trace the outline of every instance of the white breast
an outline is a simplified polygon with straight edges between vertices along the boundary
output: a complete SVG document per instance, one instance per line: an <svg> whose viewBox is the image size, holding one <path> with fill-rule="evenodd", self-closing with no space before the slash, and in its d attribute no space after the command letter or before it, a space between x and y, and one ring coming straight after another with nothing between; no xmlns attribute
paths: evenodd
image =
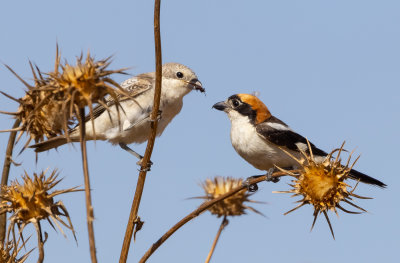
<svg viewBox="0 0 400 263"><path fill-rule="evenodd" d="M268 170L276 165L283 168L297 165L297 163L277 146L269 142L257 134L256 130L254 125L250 123L248 117L243 116L235 111L232 111L227 114L230 117L232 126L231 129L231 141L234 148L241 157L258 169L263 170Z"/></svg>

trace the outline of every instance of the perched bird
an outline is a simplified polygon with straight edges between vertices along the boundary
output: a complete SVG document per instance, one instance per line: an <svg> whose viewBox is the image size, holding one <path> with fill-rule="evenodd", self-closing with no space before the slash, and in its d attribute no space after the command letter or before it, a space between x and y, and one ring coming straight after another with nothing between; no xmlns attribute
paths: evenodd
<svg viewBox="0 0 400 263"><path fill-rule="evenodd" d="M283 149L299 159L300 155L300 149L308 153L307 141L304 137L290 129L288 125L272 115L264 103L255 96L247 94L238 94L230 96L226 101L214 104L213 108L226 112L231 122L231 141L234 148L238 154L257 169L264 170L271 174L275 165L282 168L288 168L295 167L299 164L281 149ZM380 181L367 175L352 169L350 173L350 177L365 183L382 187L387 186ZM310 144L315 160L323 161L328 154L311 143Z"/></svg>
<svg viewBox="0 0 400 263"><path fill-rule="evenodd" d="M128 79L121 83L121 87L130 95L130 98L124 97L119 100L120 106L119 110L120 116L120 120L118 120L118 110L114 100L108 97L106 102L108 110L103 106L99 104L93 110L94 132L90 115L86 117L86 136L87 140L106 140L121 147L137 157L141 160L143 157L132 150L126 145L133 143L141 143L148 140L150 129L150 116L153 104L155 89L155 72L150 73L144 73ZM181 110L183 105L183 97L193 90L205 91L195 73L189 68L181 64L175 63L167 63L162 66L162 83L159 118L157 132L157 136L160 136L166 127ZM68 142L66 136L62 135L31 146L37 152L42 152L62 145ZM80 137L78 125L69 132L69 138L71 142L78 142Z"/></svg>

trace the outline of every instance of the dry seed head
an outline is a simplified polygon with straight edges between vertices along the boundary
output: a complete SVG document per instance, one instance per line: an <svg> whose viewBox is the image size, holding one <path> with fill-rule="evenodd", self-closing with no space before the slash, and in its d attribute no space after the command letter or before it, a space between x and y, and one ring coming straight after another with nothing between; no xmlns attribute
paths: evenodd
<svg viewBox="0 0 400 263"><path fill-rule="evenodd" d="M276 191L276 193L293 193L293 196L302 196L303 198L298 201L299 205L293 209L285 213L285 215L301 207L306 204L311 204L314 208L314 219L311 230L312 229L319 214L323 213L329 225L331 232L334 238L334 233L327 214L329 210L334 211L337 215L337 208L347 213L362 213L360 212L352 212L347 210L340 205L340 202L345 202L355 207L363 212L367 211L349 201L354 197L366 199L353 193L357 185L351 190L352 187L345 183L345 180L349 178L349 174L356 161L349 167L351 157L351 153L344 167L341 163L340 155L343 150L344 142L340 148L334 150L321 162L317 162L312 153L310 145L308 144L310 155L302 151L302 158L298 159L292 156L301 166L301 172L298 174L289 174L295 177L291 185L293 189L286 191ZM335 159L331 156L336 152L338 152ZM286 171L280 168L279 170Z"/></svg>
<svg viewBox="0 0 400 263"><path fill-rule="evenodd" d="M104 105L108 109L104 102L104 96L109 95L119 110L118 96L129 96L118 84L110 78L113 73L125 74L125 69L111 70L106 70L110 63L110 57L103 60L96 61L88 54L84 61L82 55L78 57L75 67L67 63L61 64L61 58L57 47L54 71L49 73L41 73L37 66L35 70L31 64L35 85L31 86L26 82L9 67L7 67L28 89L24 97L18 100L2 92L1 93L21 104L16 113L2 112L2 113L14 115L21 121L20 127L9 131L21 131L20 137L25 130L30 136L30 140L26 143L26 147L32 138L36 142L44 141L44 136L49 138L65 133L68 139L68 133L77 113L77 108L81 109L88 105L92 116L93 112L93 103L99 103Z"/></svg>
<svg viewBox="0 0 400 263"><path fill-rule="evenodd" d="M25 96L20 99L21 103L18 112L19 112L22 125L30 135L31 138L36 142L44 141L44 135L48 138L54 137L62 134L64 119L61 113L62 107L62 102L51 98L52 94L47 91L42 91L34 89L27 92Z"/></svg>
<svg viewBox="0 0 400 263"><path fill-rule="evenodd" d="M93 102L94 103L102 102L106 95L110 95L113 99L117 100L118 94L125 94L120 85L111 79L110 76L115 73L124 74L125 69L111 70L107 70L107 68L110 64L111 56L103 60L95 61L88 52L86 59L84 61L82 55L78 58L75 66L70 65L67 61L63 66L60 61L60 57L57 50L57 54L55 64L55 71L48 73L51 85L57 88L57 92L63 95L66 105L66 109L74 110L73 107L75 105L79 108L83 108L86 106L92 107Z"/></svg>
<svg viewBox="0 0 400 263"><path fill-rule="evenodd" d="M50 138L59 135L61 135L64 127L64 114L62 114L62 98L56 95L54 87L51 86L48 78L44 78L38 67L33 67L31 63L30 64L33 76L34 84L33 86L26 82L8 66L7 67L27 88L25 96L19 99L16 99L2 92L0 92L9 98L19 103L18 111L13 113L3 112L2 113L14 115L20 122L20 126L13 130L20 131L17 141L19 140L23 132L26 132L30 138L26 144L27 146L31 140L38 142L43 141L45 137Z"/></svg>
<svg viewBox="0 0 400 263"><path fill-rule="evenodd" d="M218 217L225 216L238 216L246 214L246 208L254 212L261 214L260 212L249 206L245 205L245 202L256 202L249 199L249 197L253 194L244 189L234 195L223 200L217 203L208 209L210 212ZM207 179L202 185L206 195L200 198L208 200L214 199L242 185L242 179L237 179L229 177L216 177L213 179Z"/></svg>
<svg viewBox="0 0 400 263"><path fill-rule="evenodd" d="M62 233L63 232L58 223L59 222L75 233L68 213L65 207L61 201L55 202L54 197L61 194L72 192L81 191L75 187L64 190L56 190L49 192L62 180L57 178L57 170L54 170L49 177L45 177L46 170L38 175L35 172L32 179L26 172L22 177L23 183L19 183L18 180L13 181L9 186L3 186L1 195L0 196L3 200L0 205L0 214L7 212L13 213L10 219L9 232L14 230L14 224L17 223L23 229L26 224L31 223L37 224L40 220L47 219L53 227L50 219L57 225ZM69 222L65 223L60 216L64 216Z"/></svg>
<svg viewBox="0 0 400 263"><path fill-rule="evenodd" d="M93 103L99 103L108 110L109 109L105 102L106 100L105 96L108 95L108 100L113 100L117 108L119 122L119 112L120 106L119 101L119 97L124 96L130 97L122 87L110 78L112 74L125 74L125 69L111 70L107 69L111 62L111 57L96 62L88 53L86 58L83 62L83 56L78 57L75 67L67 63L63 64L59 61L61 60L57 46L57 51L55 63L55 70L47 74L48 76L50 85L56 89L56 94L63 99L63 106L64 120L71 116L76 116L81 123L85 122L80 117L84 110L85 106L89 106L89 112L94 134L96 133L93 119ZM65 123L64 127L67 138L69 138L67 126Z"/></svg>

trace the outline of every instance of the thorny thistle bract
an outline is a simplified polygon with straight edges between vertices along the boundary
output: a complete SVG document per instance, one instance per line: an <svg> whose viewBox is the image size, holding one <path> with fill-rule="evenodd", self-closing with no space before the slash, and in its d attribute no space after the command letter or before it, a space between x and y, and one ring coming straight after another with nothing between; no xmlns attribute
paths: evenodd
<svg viewBox="0 0 400 263"><path fill-rule="evenodd" d="M93 131L95 132L93 112L93 103L101 104L107 111L109 109L105 102L105 95L109 96L108 100L113 100L117 108L119 121L119 111L120 107L119 100L121 96L129 96L119 84L110 78L112 74L125 74L126 69L110 70L107 69L111 62L111 57L102 60L96 61L91 57L89 51L85 60L83 60L83 55L77 58L76 65L72 66L67 62L63 65L60 61L60 57L57 47L57 52L54 71L47 74L49 78L51 86L53 86L63 99L63 112L66 117L76 115L81 123L85 121L79 119L79 110L87 106L89 107L89 112L92 122ZM68 130L65 124L65 131L68 139Z"/></svg>
<svg viewBox="0 0 400 263"><path fill-rule="evenodd" d="M245 214L247 209L262 215L261 213L252 207L246 205L245 202L262 203L248 199L254 193L249 193L245 188L237 193L232 196L225 199L215 204L208 209L210 212L218 217L225 216L239 216ZM197 197L202 199L211 200L216 198L242 185L242 179L237 179L229 177L216 177L213 179L207 179L202 185L206 195L205 196Z"/></svg>
<svg viewBox="0 0 400 263"><path fill-rule="evenodd" d="M3 263L24 263L33 249L32 249L26 253L22 256L18 258L17 257L20 251L24 246L24 245L29 238L20 246L19 245L20 238L15 244L12 240L4 244L0 243L0 262Z"/></svg>
<svg viewBox="0 0 400 263"><path fill-rule="evenodd" d="M62 103L63 99L55 92L54 87L51 86L48 78L44 78L38 67L34 68L30 62L34 82L33 86L24 81L20 76L13 71L10 67L6 66L27 88L24 97L17 99L3 92L0 93L20 104L16 112L7 112L1 111L0 113L12 115L20 122L20 126L11 130L3 130L6 131L20 131L17 139L17 143L25 131L30 137L29 138L24 148L33 140L36 142L40 142L44 140L44 137L50 138L62 134L62 131L65 126L71 124L68 120L64 120L64 114L62 114Z"/></svg>
<svg viewBox="0 0 400 263"><path fill-rule="evenodd" d="M65 235L59 223L71 230L75 238L75 232L69 214L62 201L54 202L54 197L61 194L72 192L82 191L76 187L63 190L55 190L50 192L62 179L57 180L57 170L54 170L49 177L45 177L46 170L38 175L35 172L32 179L26 172L22 177L23 183L21 184L18 180L12 181L9 186L3 186L1 195L2 201L0 205L0 214L9 212L13 215L9 218L10 224L7 232L7 241L10 237L11 232L15 241L15 223L18 227L20 236L22 237L22 232L25 226L30 223L34 224L39 234L41 220L46 219L55 230L52 220L56 225L64 236ZM61 216L65 217L68 222L64 222Z"/></svg>
<svg viewBox="0 0 400 263"><path fill-rule="evenodd" d="M69 62L61 63L61 57L57 48L54 72L42 73L37 66L35 70L31 63L30 64L32 70L34 85L32 86L25 81L9 67L5 66L27 87L26 95L20 99L16 99L2 91L1 93L11 99L19 103L19 107L17 112L6 112L2 111L1 113L13 115L21 122L20 127L10 130L3 131L21 131L17 140L18 141L24 131L31 136L24 148L27 146L32 139L37 143L43 141L45 137L50 138L65 133L68 139L68 132L72 123L76 121L79 109L88 106L90 115L93 116L93 104L98 103L102 105L108 110L104 96L109 95L111 100L114 100L118 110L120 106L118 102L120 96L129 96L118 84L110 78L112 74L125 74L125 69L111 70L107 69L111 62L111 57L96 62L89 52L85 60L82 55L78 57L75 67L67 63Z"/></svg>
<svg viewBox="0 0 400 263"><path fill-rule="evenodd" d="M275 193L293 193L293 196L303 196L301 200L295 202L300 204L284 214L285 215L296 210L306 204L311 204L314 208L314 218L311 229L311 231L314 226L317 218L319 214L323 213L330 228L333 237L334 239L334 233L327 213L329 210L334 211L338 216L337 208L347 213L356 214L362 213L350 211L342 207L340 203L344 202L366 213L364 209L349 201L354 197L362 199L371 199L354 194L358 182L351 191L351 186L345 183L345 180L349 178L349 173L359 157L350 165L352 152L349 156L345 166L341 164L340 154L342 153L344 144L338 149L333 150L322 162L316 162L313 155L309 142L307 140L310 153L309 155L301 150L302 158L298 159L290 154L288 154L300 164L300 171L298 175L277 167L282 171L287 173L295 178L290 185L293 189L286 191L275 191ZM336 158L331 157L337 151Z"/></svg>

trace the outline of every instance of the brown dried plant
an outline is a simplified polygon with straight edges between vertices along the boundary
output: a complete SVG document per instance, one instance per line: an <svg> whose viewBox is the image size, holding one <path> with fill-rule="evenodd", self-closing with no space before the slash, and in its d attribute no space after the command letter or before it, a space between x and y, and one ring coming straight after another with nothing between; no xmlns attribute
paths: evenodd
<svg viewBox="0 0 400 263"><path fill-rule="evenodd" d="M5 93L0 91L2 94L15 101L20 104L16 112L8 112L0 111L0 113L14 115L15 117L20 123L19 127L9 130L3 130L3 132L10 131L20 131L16 141L18 142L24 132L28 134L29 138L24 147L25 149L32 139L33 141L38 142L44 141L45 137L50 138L62 134L65 126L71 123L65 118L61 111L63 98L58 95L53 86L51 86L48 78L44 78L38 67L33 67L31 63L30 64L33 76L34 85L30 85L9 67L5 66L27 87L24 97L17 99Z"/></svg>
<svg viewBox="0 0 400 263"><path fill-rule="evenodd" d="M109 77L114 74L125 74L125 68L116 70L109 70L107 69L111 62L111 57L97 61L88 53L84 61L83 55L77 58L76 65L72 66L67 62L61 64L61 58L57 49L54 72L47 73L50 85L55 89L57 95L63 98L62 111L65 115L64 120L70 116L74 115L79 117L79 109L89 106L89 113L91 117L94 132L95 134L93 119L93 103L100 103L105 109L109 110L104 98L109 94L109 100L114 100L119 115L119 108L120 110L119 96L129 96L123 88L116 82ZM64 125L66 133L68 133L67 125Z"/></svg>
<svg viewBox="0 0 400 263"><path fill-rule="evenodd" d="M96 61L91 57L89 51L85 60L83 60L83 55L77 58L76 66L69 65L67 61L62 65L58 49L57 51L54 71L47 74L51 85L63 99L62 110L65 119L69 116L76 116L79 122L80 139L85 186L85 192L89 243L92 262L97 263L93 222L94 218L91 200L89 172L88 167L86 145L86 126L85 107L88 106L94 137L96 133L94 123L93 103L97 103L103 106L106 110L110 110L107 105L105 96L108 95L107 100L113 100L117 110L119 122L120 116L120 111L119 97L124 96L129 96L122 88L119 84L112 80L110 76L115 73L124 74L125 69L113 70L106 69L110 64L110 57L100 61ZM67 139L69 139L67 123L64 123L65 133Z"/></svg>
<svg viewBox="0 0 400 263"><path fill-rule="evenodd" d="M256 213L261 214L260 212L252 207L246 205L245 202L261 203L260 202L251 200L249 198L253 193L248 192L247 189L243 189L234 195L221 201L217 203L208 209L212 214L218 217L225 216L238 216L246 214L246 209L250 210ZM242 179L237 179L229 177L216 177L213 179L207 179L202 185L206 195L201 197L195 197L207 200L211 200L216 198L242 185Z"/></svg>
<svg viewBox="0 0 400 263"><path fill-rule="evenodd" d="M0 242L0 262L3 263L24 263L30 254L33 250L34 249L32 249L19 258L17 258L20 251L24 246L24 244L30 239L28 238L20 247L19 244L20 239L19 238L15 245L13 241L10 241L4 244Z"/></svg>
<svg viewBox="0 0 400 263"><path fill-rule="evenodd" d="M31 63L30 64L33 76L34 85L30 85L24 80L8 66L5 66L28 88L25 95L22 99L17 99L5 93L0 91L4 95L20 104L16 112L10 112L0 111L0 113L13 115L20 120L21 124L18 128L2 131L20 131L17 141L19 140L23 132L26 132L30 137L24 148L29 144L32 139L37 143L43 141L45 137L50 138L65 133L68 139L68 134L71 124L75 122L81 108L88 106L90 115L93 117L93 104L98 103L105 107L108 111L108 107L105 103L104 97L108 94L115 103L119 114L119 96L129 96L120 85L110 78L113 73L124 74L125 69L111 70L107 69L111 62L111 57L96 62L89 52L85 60L82 55L78 57L75 67L67 63L69 62L61 63L61 58L57 45L54 72L42 73L37 66L33 67Z"/></svg>
<svg viewBox="0 0 400 263"><path fill-rule="evenodd" d="M111 79L111 74L125 74L125 69L111 70L107 69L111 62L111 57L97 61L88 53L85 60L82 55L78 57L75 67L66 62L61 64L61 58L57 45L54 71L47 73L41 73L37 66L35 71L31 65L35 83L34 87L28 84L9 67L7 67L28 89L25 96L21 99L16 99L3 92L1 93L20 104L18 111L14 113L6 112L1 113L14 115L17 119L16 124L20 123L19 127L7 131L15 132L20 131L18 140L25 131L31 137L22 149L27 147L33 138L36 142L62 134L69 140L70 123L79 121L80 139L85 182L88 230L92 262L96 262L93 223L93 209L91 204L90 185L87 159L85 134L86 120L91 120L95 140L93 104L97 103L110 110L105 101L112 101L116 107L119 121L120 107L119 100L120 96L130 97L119 84ZM85 117L85 109L88 105L90 117ZM41 226L37 223L36 228Z"/></svg>
<svg viewBox="0 0 400 263"><path fill-rule="evenodd" d="M248 192L248 189L244 189L227 198L220 201L209 208L210 213L219 217L223 216L223 219L217 232L217 233L205 262L209 262L210 261L214 251L217 243L222 232L228 224L229 222L227 219L228 216L240 216L246 213L246 209L250 210L261 215L263 214L252 207L246 205L245 202L262 203L260 202L254 201L249 198L253 193ZM217 198L231 191L231 190L242 186L242 179L237 179L229 177L216 177L212 179L207 179L201 185L204 190L206 195L201 197L195 197L197 198L201 198L207 201Z"/></svg>
<svg viewBox="0 0 400 263"><path fill-rule="evenodd" d="M71 230L76 241L75 232L69 214L62 201L54 201L55 196L66 193L82 191L76 187L63 190L56 190L49 192L63 179L57 179L58 175L57 170L54 170L49 177L45 176L46 171L41 172L38 176L35 172L32 179L26 172L22 177L23 183L21 183L17 180L11 182L10 186L3 186L1 195L2 201L0 205L0 214L8 212L12 214L9 219L10 223L7 232L7 243L9 242L11 233L14 241L14 246L16 247L15 225L17 225L19 232L19 237L23 239L22 231L28 223L32 223L36 229L38 237L39 257L44 257L43 246L45 241L42 237L42 233L40 223L41 220L46 219L52 227L56 230L53 223L57 226L61 233L65 236L64 232L59 223ZM66 223L61 217L66 218ZM47 232L44 236L47 237Z"/></svg>
<svg viewBox="0 0 400 263"><path fill-rule="evenodd" d="M297 174L287 171L278 167L277 168L295 178L290 185L293 189L286 191L275 191L275 193L290 193L294 196L302 196L301 200L295 202L300 204L284 214L286 215L307 204L311 204L314 208L314 219L311 228L312 231L319 214L323 213L326 219L334 239L334 233L327 213L329 210L333 211L338 215L337 208L347 213L358 214L367 211L350 201L354 197L362 199L371 199L371 198L359 196L354 193L358 183L353 187L344 182L349 178L349 174L359 157L350 165L351 158L353 151L349 156L347 160L346 165L342 165L340 156L343 150L344 142L340 148L332 151L322 162L316 161L313 155L311 147L308 141L309 154L301 151L303 157L299 159L288 153L286 153L299 163L301 171ZM350 211L342 207L341 202L344 202L362 211L356 212ZM331 155L337 152L336 159Z"/></svg>

